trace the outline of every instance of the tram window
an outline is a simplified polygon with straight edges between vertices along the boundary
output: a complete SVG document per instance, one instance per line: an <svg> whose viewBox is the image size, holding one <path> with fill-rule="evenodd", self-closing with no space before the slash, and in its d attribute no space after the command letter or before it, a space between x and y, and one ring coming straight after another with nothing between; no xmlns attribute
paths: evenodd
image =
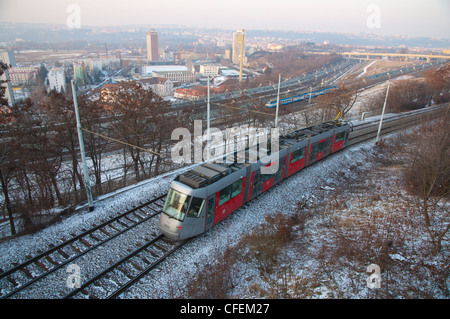
<svg viewBox="0 0 450 319"><path fill-rule="evenodd" d="M219 206L223 204L229 200L231 195L231 185L226 187L220 191L219 202Z"/></svg>
<svg viewBox="0 0 450 319"><path fill-rule="evenodd" d="M168 193L166 201L163 208L163 212L172 217L178 220L183 221L186 211L190 202L191 196L181 193L171 188Z"/></svg>
<svg viewBox="0 0 450 319"><path fill-rule="evenodd" d="M337 134L336 133L336 138L335 142L339 142L343 140L344 140L346 131L342 131L344 132L341 132Z"/></svg>
<svg viewBox="0 0 450 319"><path fill-rule="evenodd" d="M242 179L240 179L232 184L231 197L232 198L236 196L241 193L242 189Z"/></svg>
<svg viewBox="0 0 450 319"><path fill-rule="evenodd" d="M305 149L307 148L304 148L297 150L292 153L292 156L291 163L293 163L303 158L305 154Z"/></svg>
<svg viewBox="0 0 450 319"><path fill-rule="evenodd" d="M271 174L261 174L261 183L263 183L267 181L268 180L274 176Z"/></svg>
<svg viewBox="0 0 450 319"><path fill-rule="evenodd" d="M318 152L324 152L324 154L327 154L329 149L330 138L328 138L323 142L319 143L318 150Z"/></svg>
<svg viewBox="0 0 450 319"><path fill-rule="evenodd" d="M194 217L198 218L200 215L200 214L204 201L203 199L195 197L193 197L191 203L189 210L188 209L187 217Z"/></svg>
<svg viewBox="0 0 450 319"><path fill-rule="evenodd" d="M291 163L293 163L297 161L298 157L298 150L294 151L292 154Z"/></svg>

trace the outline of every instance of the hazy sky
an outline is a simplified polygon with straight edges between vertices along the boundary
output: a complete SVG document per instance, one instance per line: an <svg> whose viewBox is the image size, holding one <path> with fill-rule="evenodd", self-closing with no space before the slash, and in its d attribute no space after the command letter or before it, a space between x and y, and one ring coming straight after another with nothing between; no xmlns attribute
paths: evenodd
<svg viewBox="0 0 450 319"><path fill-rule="evenodd" d="M357 32L384 34L399 34L440 38L450 38L450 0L219 0L74 0L0 0L0 21L17 22L32 22L65 24L72 12L66 12L70 4L76 4L80 9L80 27L94 25L165 24L191 25L239 29L268 29L308 31Z"/></svg>

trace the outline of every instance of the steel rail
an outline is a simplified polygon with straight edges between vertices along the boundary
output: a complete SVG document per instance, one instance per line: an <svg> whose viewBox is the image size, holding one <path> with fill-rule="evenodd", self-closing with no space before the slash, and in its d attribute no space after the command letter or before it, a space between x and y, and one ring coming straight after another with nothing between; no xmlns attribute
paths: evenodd
<svg viewBox="0 0 450 319"><path fill-rule="evenodd" d="M12 274L22 270L28 266L44 258L57 251L62 249L79 240L121 219L127 216L164 198L168 194L164 194L151 200L100 224L60 244L55 246L48 250L0 274L0 280ZM145 222L159 214L161 211L155 211L154 213L138 221L122 230L121 230L105 239L94 244L85 250L68 259L36 277L14 289L5 295L1 296L2 299L9 298L25 288L41 280L50 274L73 261L74 260L84 255L103 244Z"/></svg>

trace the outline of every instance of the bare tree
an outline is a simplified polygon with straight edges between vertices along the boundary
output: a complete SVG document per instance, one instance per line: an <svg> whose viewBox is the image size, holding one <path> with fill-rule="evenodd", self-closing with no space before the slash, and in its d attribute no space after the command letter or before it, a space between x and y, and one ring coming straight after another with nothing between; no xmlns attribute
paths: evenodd
<svg viewBox="0 0 450 319"><path fill-rule="evenodd" d="M423 216L426 229L430 236L433 248L433 253L437 254L441 251L443 238L448 232L450 228L450 223L447 221L450 216L448 211L444 217L435 214L438 203L444 198L448 197L450 192L450 129L448 113L444 120L432 126L429 125L423 126L416 136L413 143L409 149L410 161L406 170L406 177L410 187L414 191L415 197L416 205Z"/></svg>
<svg viewBox="0 0 450 319"><path fill-rule="evenodd" d="M433 91L431 97L437 103L444 103L450 101L450 64L447 64L437 69L431 69L425 72L424 73L425 80L430 86Z"/></svg>
<svg viewBox="0 0 450 319"><path fill-rule="evenodd" d="M12 235L16 234L15 224L13 218L13 211L9 191L9 181L11 180L14 167L13 161L11 156L14 150L14 148L9 141L8 131L13 122L13 117L7 101L5 92L7 88L2 85L7 81L0 80L0 133L1 131L0 140L0 180L6 208L10 224L11 233ZM9 67L4 63L0 61L0 78L4 73L4 71Z"/></svg>
<svg viewBox="0 0 450 319"><path fill-rule="evenodd" d="M39 103L41 111L45 113L48 124L54 133L55 143L58 143L62 148L61 152L66 152L69 156L71 167L70 171L72 186L75 192L75 197L77 201L77 190L84 187L84 182L79 164L79 158L78 141L73 101L68 96L52 90L49 95L42 97Z"/></svg>
<svg viewBox="0 0 450 319"><path fill-rule="evenodd" d="M100 136L107 133L106 125L103 120L102 117L106 114L102 104L97 101L90 100L89 96L82 94L78 99L79 110L82 121L82 126L85 131L83 135L87 154L91 160L94 172L96 189L95 188L97 194L102 194L103 191L101 187L102 183L102 162L103 156L107 148L109 141Z"/></svg>
<svg viewBox="0 0 450 319"><path fill-rule="evenodd" d="M359 95L360 95L361 91L359 91L357 86L349 86L342 82L337 88L332 90L328 93L318 97L316 100L317 104L322 108L325 115L325 119L331 120L333 112L337 117L339 115L344 118L346 114L350 111L355 104Z"/></svg>
<svg viewBox="0 0 450 319"><path fill-rule="evenodd" d="M170 104L166 102L152 91L143 89L141 85L136 82L127 82L113 89L109 92L102 91L100 95L100 101L108 100L104 103L108 114L112 115L113 119L110 128L111 134L126 144L125 148L132 158L136 181L147 178L151 175L156 154L149 155L150 166L146 170L146 155L143 149L147 149L156 153L162 149L164 139L171 135L167 133L168 128L172 127L171 123L174 117L170 115ZM155 162L160 165L160 160ZM104 96L108 93L108 99ZM158 164L155 170L158 171Z"/></svg>
<svg viewBox="0 0 450 319"><path fill-rule="evenodd" d="M426 83L415 79L411 80L400 80L391 85L387 102L386 109L390 112L401 112L408 111L425 107L429 103L431 95L429 87ZM366 110L368 111L381 110L387 93L383 90L378 94L368 100L366 104Z"/></svg>

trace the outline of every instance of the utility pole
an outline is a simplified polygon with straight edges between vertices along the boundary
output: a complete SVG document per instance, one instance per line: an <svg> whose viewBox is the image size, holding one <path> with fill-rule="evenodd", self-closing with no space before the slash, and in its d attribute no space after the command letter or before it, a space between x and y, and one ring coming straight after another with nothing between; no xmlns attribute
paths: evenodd
<svg viewBox="0 0 450 319"><path fill-rule="evenodd" d="M76 88L73 80L71 80L75 112L76 116L77 127L80 149L83 164L82 165L84 176L86 190L89 207L89 211L93 211L94 209L92 194L90 183L89 174L86 159L84 144L81 125L77 100L76 92Z"/></svg>
<svg viewBox="0 0 450 319"><path fill-rule="evenodd" d="M277 128L278 120L278 115L280 100L280 96L279 98L280 92L281 78L281 74L279 74L279 82L278 86L277 101L276 109L275 124L275 128Z"/></svg>
<svg viewBox="0 0 450 319"><path fill-rule="evenodd" d="M385 111L385 109L387 101L389 91L390 83L388 80L388 85L385 99L382 111L382 113L379 125L376 141L375 143L378 144L379 140L380 133L381 131L382 123Z"/></svg>
<svg viewBox="0 0 450 319"><path fill-rule="evenodd" d="M210 77L208 74L208 79L207 98L207 156L206 161L209 162L210 162L210 146L211 142L210 127Z"/></svg>

